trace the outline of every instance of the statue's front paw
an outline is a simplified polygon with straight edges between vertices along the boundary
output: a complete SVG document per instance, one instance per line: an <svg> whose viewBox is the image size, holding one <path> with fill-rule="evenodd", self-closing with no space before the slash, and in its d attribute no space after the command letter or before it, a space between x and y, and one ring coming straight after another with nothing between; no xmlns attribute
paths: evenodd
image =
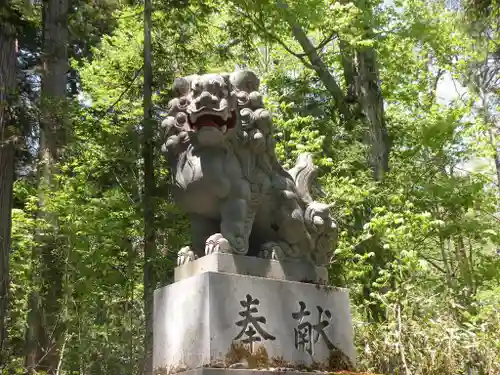
<svg viewBox="0 0 500 375"><path fill-rule="evenodd" d="M189 246L185 246L178 252L177 261L177 265L180 266L187 263L195 260L198 258L196 254L191 249Z"/></svg>
<svg viewBox="0 0 500 375"><path fill-rule="evenodd" d="M221 235L220 233L216 233L208 238L205 244L205 254L208 255L214 253L231 253L231 247L228 240Z"/></svg>
<svg viewBox="0 0 500 375"><path fill-rule="evenodd" d="M231 234L231 235L226 236L229 242L231 250L232 253L240 255L246 255L248 252L248 245L244 238L241 236L236 236Z"/></svg>

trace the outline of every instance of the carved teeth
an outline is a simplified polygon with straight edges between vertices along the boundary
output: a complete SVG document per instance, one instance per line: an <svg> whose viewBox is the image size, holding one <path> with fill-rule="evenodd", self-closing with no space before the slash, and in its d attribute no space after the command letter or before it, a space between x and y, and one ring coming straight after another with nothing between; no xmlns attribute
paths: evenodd
<svg viewBox="0 0 500 375"><path fill-rule="evenodd" d="M313 219L313 221L316 226L320 226L324 224L324 220L320 217L316 216Z"/></svg>
<svg viewBox="0 0 500 375"><path fill-rule="evenodd" d="M226 125L222 125L220 128L220 129L222 133L226 133L227 129L227 126Z"/></svg>
<svg viewBox="0 0 500 375"><path fill-rule="evenodd" d="M195 111L191 110L187 112L189 112L189 116L192 123L196 122L199 118L205 115L214 115L220 117L223 121L227 121L229 114L228 108L226 105L225 107L218 109L211 109L204 107L201 108Z"/></svg>

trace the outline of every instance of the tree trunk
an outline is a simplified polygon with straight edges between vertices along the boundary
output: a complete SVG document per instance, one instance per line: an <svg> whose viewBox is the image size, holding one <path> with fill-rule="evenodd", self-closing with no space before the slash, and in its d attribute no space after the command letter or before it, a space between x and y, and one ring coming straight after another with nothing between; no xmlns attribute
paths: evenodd
<svg viewBox="0 0 500 375"><path fill-rule="evenodd" d="M479 93L481 100L482 108L483 120L488 127L489 140L490 144L493 149L493 156L495 167L497 182L497 192L500 197L500 125L495 122L493 117L490 112L489 107L489 94L486 87L481 87L481 83L480 81Z"/></svg>
<svg viewBox="0 0 500 375"><path fill-rule="evenodd" d="M143 207L144 229L144 264L143 271L144 293L145 325L145 354L143 371L144 375L151 375L153 371L152 364L153 328L153 293L156 286L156 280L154 266L154 261L156 254L154 217L154 204L153 200L155 189L155 182L153 158L154 157L153 148L154 147L153 138L152 97L152 72L151 49L152 8L151 0L145 0L144 17L144 85L143 89L144 101L143 142L144 182Z"/></svg>
<svg viewBox="0 0 500 375"><path fill-rule="evenodd" d="M44 0L43 5L43 39L41 99L39 189L39 218L45 222L47 228L38 228L36 235L38 244L34 251L34 258L38 259L39 269L34 272L34 290L29 300L31 313L28 319L28 343L27 366L29 372L45 372L50 375L56 374L60 365L61 351L65 335L65 323L63 315L63 285L65 257L58 245L57 236L58 218L47 209L48 193L58 188L53 177L57 172L56 167L61 158L61 150L65 143L65 135L67 123L67 75L69 66L67 49L68 43L68 0Z"/></svg>
<svg viewBox="0 0 500 375"><path fill-rule="evenodd" d="M378 71L376 65L375 52L373 48L355 49L342 39L339 43L341 55L341 60L346 88L346 101L351 104L354 119L362 122L368 131L366 143L370 146L369 163L372 168L374 179L378 181L382 180L388 168L389 144L384 119L383 99L380 93ZM385 319L385 309L380 303L374 302L369 307L369 318L379 322ZM382 258L376 257L372 259L374 269L382 268L387 261L386 256L393 257L388 253L382 250L379 240L376 236L373 245L369 250L378 249L386 255ZM371 286L378 276L378 272L373 272L364 290L367 299L371 294Z"/></svg>
<svg viewBox="0 0 500 375"><path fill-rule="evenodd" d="M12 194L14 171L14 151L11 128L14 124L12 105L14 104L17 90L16 79L16 54L15 27L8 21L0 18L0 368L6 361L6 351L7 329L6 325L8 309L9 283L9 262L11 227ZM1 15L9 11L3 4L0 8Z"/></svg>
<svg viewBox="0 0 500 375"><path fill-rule="evenodd" d="M385 122L384 104L380 86L380 81L375 48L371 47L360 47L355 50L344 41L340 41L341 58L349 101L357 101L360 109L354 113L354 117L364 122L368 129L368 143L370 147L369 161L373 171L375 180L379 181L383 180L384 175L389 169L389 161L390 143ZM357 5L368 13L364 19L365 39L373 38L373 31L370 23L372 18L371 9L365 9L371 5L365 3L365 0L358 0Z"/></svg>
<svg viewBox="0 0 500 375"><path fill-rule="evenodd" d="M359 102L363 113L367 122L370 148L370 163L372 167L375 180L379 181L383 180L385 174L389 169L390 140L388 134L385 119L384 103L381 90L379 73L377 59L377 54L374 47L368 46L360 46L356 52L358 79L357 85ZM358 0L357 6L364 11L364 16L362 20L365 32L365 39L374 39L374 35L372 23L374 18L372 4L365 0Z"/></svg>
<svg viewBox="0 0 500 375"><path fill-rule="evenodd" d="M441 237L440 238L440 248L442 261L444 265L445 275L447 284L450 289L453 287L452 270L452 269L448 260L448 256L447 251L445 246L445 238ZM449 239L446 240L449 244Z"/></svg>
<svg viewBox="0 0 500 375"><path fill-rule="evenodd" d="M458 235L456 238L455 248L456 256L460 272L461 279L464 281L467 287L463 292L466 299L467 305L470 305L470 300L468 299L472 297L474 290L474 286L473 271L470 266L471 264L466 250L465 245L464 239L462 235Z"/></svg>
<svg viewBox="0 0 500 375"><path fill-rule="evenodd" d="M357 84L358 90L358 96L362 111L366 117L370 148L370 163L373 169L374 176L375 180L379 181L383 180L385 174L389 169L389 154L390 148L389 139L385 122L384 109L384 105L380 85L378 69L376 59L376 53L374 49L370 47L364 47L357 51L358 75L358 80Z"/></svg>
<svg viewBox="0 0 500 375"><path fill-rule="evenodd" d="M344 78L345 83L346 87L346 101L351 103L357 101L357 96L356 77L357 75L354 56L354 49L346 42L340 39L339 45L341 56L341 60Z"/></svg>
<svg viewBox="0 0 500 375"><path fill-rule="evenodd" d="M497 189L500 196L500 125L496 124L490 124L489 131L490 143L493 149L493 156L495 165L497 181Z"/></svg>

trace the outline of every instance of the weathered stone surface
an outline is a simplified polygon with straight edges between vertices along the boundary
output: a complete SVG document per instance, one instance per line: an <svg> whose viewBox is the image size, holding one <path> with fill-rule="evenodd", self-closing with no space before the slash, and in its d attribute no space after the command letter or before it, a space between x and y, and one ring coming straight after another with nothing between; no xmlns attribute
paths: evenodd
<svg viewBox="0 0 500 375"><path fill-rule="evenodd" d="M274 130L271 113L264 107L263 97L259 90L259 79L252 71L244 70L231 73L196 75L175 79L173 90L175 97L170 101L167 116L162 122L161 143L173 177L172 193L177 205L188 214L191 224L191 243L178 252L178 265L183 264L212 253L220 252L263 257L278 260L292 259L321 266L328 264L335 248L338 232L336 222L330 213L330 205L316 201L313 192L319 191L314 184L317 170L311 154L301 154L293 168L287 171L281 166L275 152Z"/></svg>
<svg viewBox="0 0 500 375"><path fill-rule="evenodd" d="M327 284L328 280L328 273L325 267L317 267L309 263L301 262L279 261L254 257L231 254L219 253L213 253L193 261L180 266L175 269L175 281L179 281L205 272L219 272L243 275L255 276L281 280L309 282L320 284Z"/></svg>
<svg viewBox="0 0 500 375"><path fill-rule="evenodd" d="M171 371L179 368L192 369L206 366L213 367L227 367L236 363L247 363L250 368L267 368L271 367L324 369L347 368L349 363L354 364L355 354L347 290L311 284L232 274L206 272L177 282L155 291L154 304L154 341L153 368Z"/></svg>
<svg viewBox="0 0 500 375"><path fill-rule="evenodd" d="M265 369L261 370L253 369L240 369L206 368L200 368L184 371L178 372L176 373L181 373L184 375L286 375L303 375L310 374L310 372L302 371L298 371L290 370L277 367L279 368ZM159 370L155 372L154 371L154 375L164 375L171 374L171 372Z"/></svg>

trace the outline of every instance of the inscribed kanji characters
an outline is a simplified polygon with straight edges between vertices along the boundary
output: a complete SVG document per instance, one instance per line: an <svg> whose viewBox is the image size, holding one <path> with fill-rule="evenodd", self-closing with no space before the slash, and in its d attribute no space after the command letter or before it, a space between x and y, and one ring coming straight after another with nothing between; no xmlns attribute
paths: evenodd
<svg viewBox="0 0 500 375"><path fill-rule="evenodd" d="M313 324L308 321L304 321L305 318L311 315L311 312L307 310L305 302L299 301L300 311L292 314L292 318L299 321L297 328L294 328L295 348L299 350L306 350L310 355L314 355L314 345L322 338L329 350L333 350L335 347L326 334L324 330L330 323L328 321L331 317L331 312L328 310L324 310L321 306L316 306L318 313L318 324ZM329 319L327 320L322 320L324 314Z"/></svg>
<svg viewBox="0 0 500 375"><path fill-rule="evenodd" d="M259 300L251 297L248 293L246 296L246 300L240 301L240 305L245 309L238 314L244 318L236 322L236 325L242 328L239 334L233 340L237 340L244 336L248 336L240 341L250 345L250 350L253 351L253 343L257 341L268 340L275 340L275 337L264 330L260 324L261 323L266 324L266 318L262 316L254 316L258 311L257 307L252 307L260 304Z"/></svg>

